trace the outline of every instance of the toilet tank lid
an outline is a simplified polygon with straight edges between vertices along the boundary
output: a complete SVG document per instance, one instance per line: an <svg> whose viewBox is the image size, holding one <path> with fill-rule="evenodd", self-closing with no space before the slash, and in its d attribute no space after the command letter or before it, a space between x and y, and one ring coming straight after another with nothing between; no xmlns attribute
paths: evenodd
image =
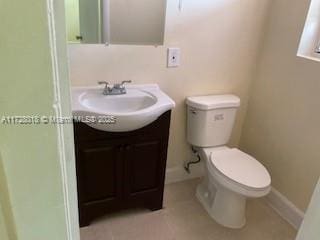
<svg viewBox="0 0 320 240"><path fill-rule="evenodd" d="M209 110L213 109L226 108L239 107L240 105L240 98L234 95L228 94L224 94L226 95L215 95L199 96L187 97L186 102L187 105L200 110Z"/></svg>

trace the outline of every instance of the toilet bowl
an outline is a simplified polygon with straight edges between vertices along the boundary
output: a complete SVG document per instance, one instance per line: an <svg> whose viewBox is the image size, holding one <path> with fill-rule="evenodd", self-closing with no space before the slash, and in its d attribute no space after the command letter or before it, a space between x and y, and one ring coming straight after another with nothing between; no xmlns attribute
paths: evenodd
<svg viewBox="0 0 320 240"><path fill-rule="evenodd" d="M200 149L201 158L206 162L206 175L204 179L197 188L196 196L202 204L211 217L223 226L231 228L241 228L246 224L245 211L247 198L256 198L265 196L270 192L271 186L271 179L269 174L265 167L252 157L234 148L231 149L227 147L220 147L216 148L204 148Z"/></svg>
<svg viewBox="0 0 320 240"><path fill-rule="evenodd" d="M223 226L231 228L240 228L244 226L246 222L245 211L247 198L257 198L265 196L270 192L271 186L271 178L266 168L260 162L249 155L235 148L229 148L226 145L230 138L236 115L237 108L240 106L240 100L237 96L231 95L212 95L206 96L187 97L187 102L188 107L187 140L197 150L206 167L206 173L204 178L197 188L196 195L198 199L211 217Z"/></svg>

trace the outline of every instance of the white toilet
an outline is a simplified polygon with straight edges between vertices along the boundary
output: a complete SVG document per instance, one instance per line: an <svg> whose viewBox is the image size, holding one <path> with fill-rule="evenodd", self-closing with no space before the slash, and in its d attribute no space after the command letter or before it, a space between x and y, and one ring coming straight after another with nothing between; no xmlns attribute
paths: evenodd
<svg viewBox="0 0 320 240"><path fill-rule="evenodd" d="M244 226L246 222L245 214L246 202L247 197L255 198L262 197L268 194L271 188L271 178L265 167L255 159L249 155L235 148L229 148L225 145L229 140L235 120L237 108L240 106L240 100L237 96L231 95L213 95L209 96L187 97L188 112L187 135L188 142L199 152L201 159L205 160L206 171L206 175L204 179L197 188L196 196L212 218L222 225L231 228L240 228Z"/></svg>

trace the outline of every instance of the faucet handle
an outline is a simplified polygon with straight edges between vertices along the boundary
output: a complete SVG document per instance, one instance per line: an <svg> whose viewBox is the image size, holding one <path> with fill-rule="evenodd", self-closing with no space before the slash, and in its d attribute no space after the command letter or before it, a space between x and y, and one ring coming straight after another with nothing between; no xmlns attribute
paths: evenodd
<svg viewBox="0 0 320 240"><path fill-rule="evenodd" d="M132 80L126 80L124 81L123 82L122 80L121 85L124 85L126 83L132 83Z"/></svg>
<svg viewBox="0 0 320 240"><path fill-rule="evenodd" d="M105 88L108 88L109 82L103 81L99 81L98 84L101 85L105 84Z"/></svg>
<svg viewBox="0 0 320 240"><path fill-rule="evenodd" d="M105 81L99 81L98 84L100 85L105 84L105 86L103 92L104 95L108 95L106 94L110 91L109 84L109 83Z"/></svg>
<svg viewBox="0 0 320 240"><path fill-rule="evenodd" d="M106 84L104 85L109 85L109 83L105 81L99 81L98 83L99 85Z"/></svg>

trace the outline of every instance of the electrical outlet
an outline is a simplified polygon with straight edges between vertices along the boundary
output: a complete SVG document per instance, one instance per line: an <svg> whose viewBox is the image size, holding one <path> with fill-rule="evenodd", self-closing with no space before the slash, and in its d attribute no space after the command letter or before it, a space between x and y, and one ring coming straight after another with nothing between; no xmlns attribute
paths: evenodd
<svg viewBox="0 0 320 240"><path fill-rule="evenodd" d="M167 63L167 67L171 68L174 67L178 67L180 64L180 48L168 48Z"/></svg>

